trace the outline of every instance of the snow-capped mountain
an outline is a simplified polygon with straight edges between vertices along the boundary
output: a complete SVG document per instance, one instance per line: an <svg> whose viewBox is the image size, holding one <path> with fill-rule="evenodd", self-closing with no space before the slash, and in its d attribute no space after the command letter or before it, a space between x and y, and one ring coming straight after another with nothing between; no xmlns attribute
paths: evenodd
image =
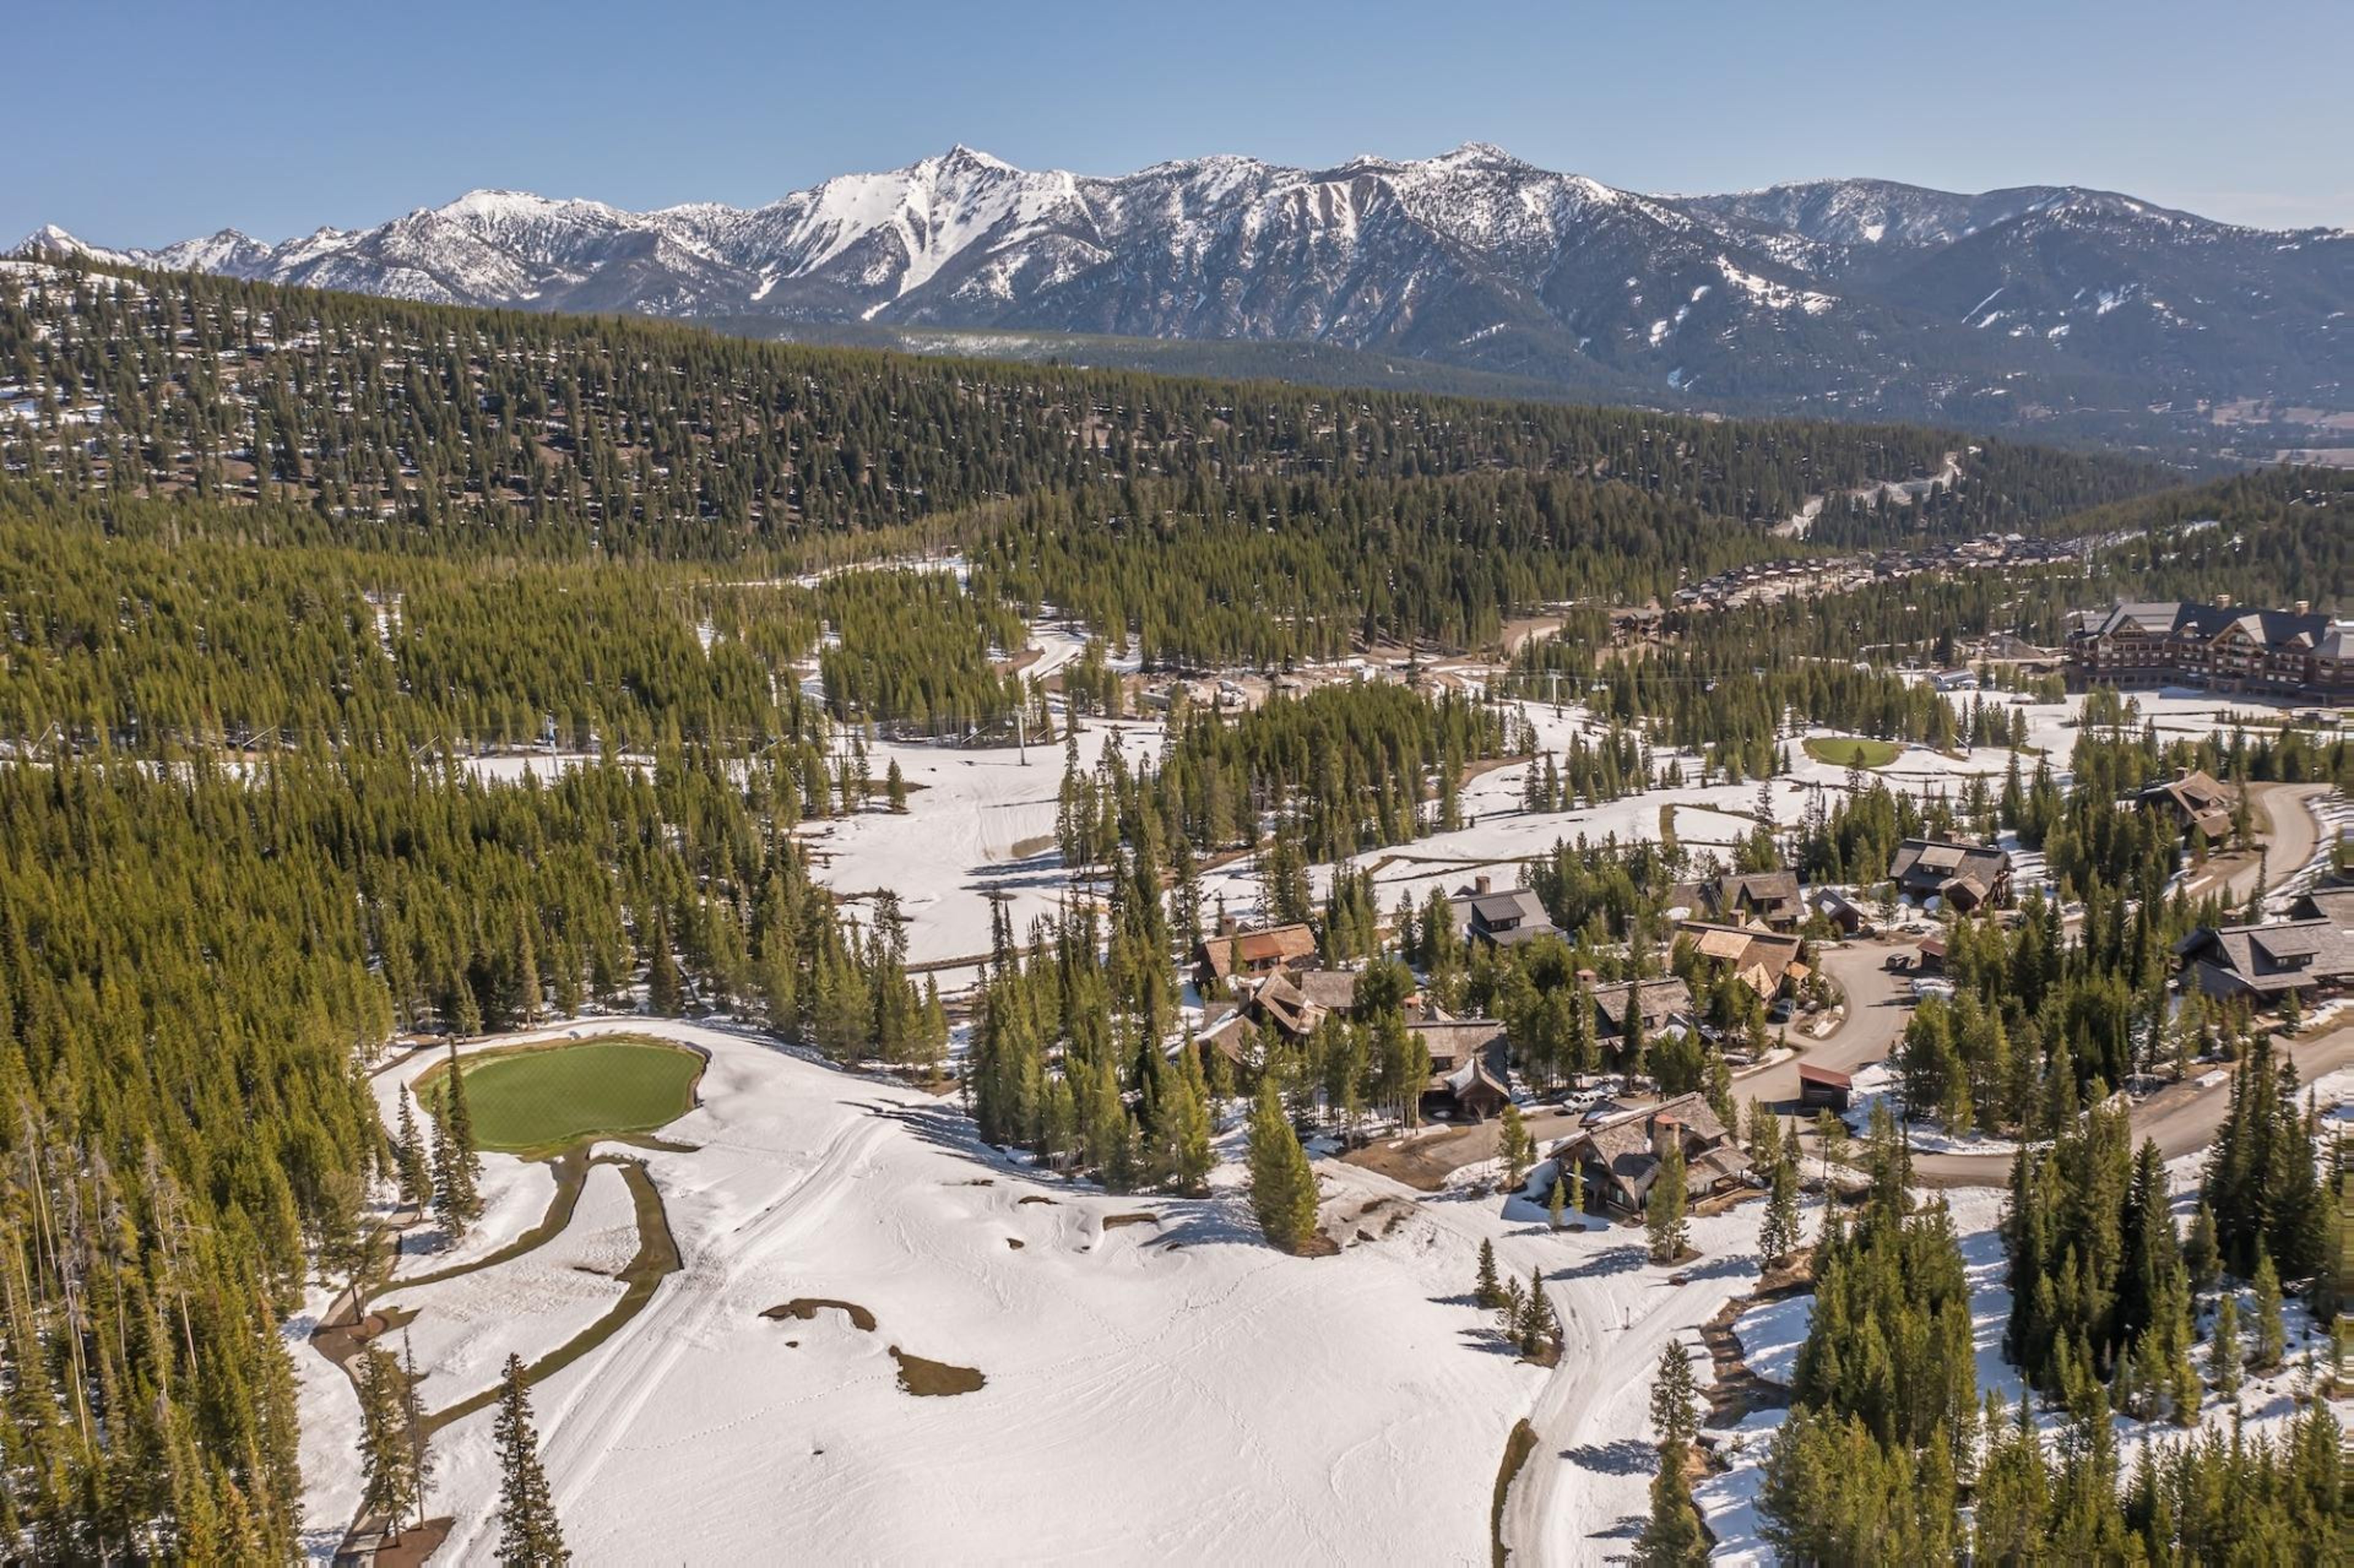
<svg viewBox="0 0 2354 1568"><path fill-rule="evenodd" d="M1364 157L1317 171L1230 156L1179 161L1110 178L1023 170L963 146L889 173L843 175L752 211L701 203L639 214L593 202L485 190L363 230L324 229L270 247L229 229L154 251L105 251L51 227L27 238L24 249L445 302L551 310L631 311L790 334L949 329L1323 344L1657 399L1987 418L2011 406L2055 408L2272 397L2345 408L2353 374L2354 234L2241 229L2108 193L2051 185L1962 196L1878 180L1820 180L1728 196L1649 196L1538 167L1474 143L1425 161Z"/></svg>

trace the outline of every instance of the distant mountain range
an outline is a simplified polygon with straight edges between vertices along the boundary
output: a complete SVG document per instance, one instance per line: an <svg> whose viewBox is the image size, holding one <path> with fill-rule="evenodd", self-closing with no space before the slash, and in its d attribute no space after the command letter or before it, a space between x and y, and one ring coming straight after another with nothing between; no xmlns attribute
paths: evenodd
<svg viewBox="0 0 2354 1568"><path fill-rule="evenodd" d="M1580 396L1681 406L1943 420L1984 429L2018 424L2179 445L2231 431L2326 429L2354 399L2354 231L2243 229L2104 191L2046 185L1963 196L1879 180L1821 180L1726 196L1646 196L1470 144L1421 162L1362 158L1322 171L1213 156L1106 178L1022 170L963 146L886 174L843 175L752 211L705 203L637 214L594 202L484 190L362 230L323 229L273 247L229 229L155 250L107 250L47 227L20 249L469 305L665 315L766 334L1149 362L1112 340L1312 345L1315 365L1358 366L1349 379L1416 378L1417 366ZM1235 351L1238 372L1269 365L1267 354Z"/></svg>

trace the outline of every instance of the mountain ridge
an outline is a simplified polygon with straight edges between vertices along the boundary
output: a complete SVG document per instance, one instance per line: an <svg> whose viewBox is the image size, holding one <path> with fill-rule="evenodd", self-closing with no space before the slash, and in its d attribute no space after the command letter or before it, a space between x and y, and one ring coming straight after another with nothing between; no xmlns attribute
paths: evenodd
<svg viewBox="0 0 2354 1568"><path fill-rule="evenodd" d="M1653 196L1533 165L1492 144L1474 142L1419 161L1363 154L1319 170L1232 154L1168 161L1120 176L1028 170L962 144L891 171L840 175L755 208L702 201L637 212L597 201L485 187L364 229L324 228L270 246L230 228L154 249L105 249L48 225L16 249L451 303L672 316L788 336L856 322L898 331L1005 331L1214 342L1323 344L1670 404L2028 424L2103 414L2187 418L2181 408L2253 401L2353 408L2354 231L2244 229L2113 192L2062 184L1962 194L1878 179L1812 179L1720 195Z"/></svg>

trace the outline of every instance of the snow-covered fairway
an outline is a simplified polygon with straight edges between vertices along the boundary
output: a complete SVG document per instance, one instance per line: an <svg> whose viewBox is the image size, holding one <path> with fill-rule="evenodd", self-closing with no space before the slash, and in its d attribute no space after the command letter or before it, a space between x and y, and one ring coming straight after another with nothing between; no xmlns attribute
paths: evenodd
<svg viewBox="0 0 2354 1568"><path fill-rule="evenodd" d="M710 1052L701 1107L664 1131L693 1153L645 1152L684 1260L639 1317L534 1390L545 1454L570 1543L582 1563L816 1560L1486 1561L1491 1488L1513 1422L1532 1414L1544 1440L1523 1473L1514 1527L1542 1562L1585 1562L1622 1552L1646 1504L1640 1414L1659 1343L1688 1330L1754 1277L1755 1203L1697 1227L1705 1257L1686 1287L1642 1260L1639 1231L1550 1234L1534 1207L1484 1196L1420 1201L1372 1172L1322 1160L1325 1228L1348 1245L1337 1257L1293 1260L1260 1245L1228 1164L1209 1200L1113 1198L1040 1178L975 1149L955 1107L896 1086L841 1073L732 1030L631 1019L573 1025L662 1033ZM627 1207L591 1189L575 1220L597 1230L440 1287L413 1287L416 1348L437 1407L504 1353L484 1327L507 1300L521 1352L545 1352L561 1274L612 1265L627 1249L610 1234ZM1516 1361L1467 1296L1482 1237L1518 1277L1541 1266L1570 1335L1570 1357L1553 1373ZM355 1408L340 1373L303 1347L304 1457L315 1528L349 1519ZM496 1539L488 1411L443 1430L430 1508L458 1517L445 1561L478 1561ZM899 1387L890 1347L984 1373L987 1386L959 1397L916 1397ZM763 1310L801 1297L854 1302L875 1316L871 1333L825 1308L808 1320L763 1319ZM463 1286L465 1331L428 1328L435 1294ZM1107 1217L1149 1213L1161 1222L1106 1226Z"/></svg>

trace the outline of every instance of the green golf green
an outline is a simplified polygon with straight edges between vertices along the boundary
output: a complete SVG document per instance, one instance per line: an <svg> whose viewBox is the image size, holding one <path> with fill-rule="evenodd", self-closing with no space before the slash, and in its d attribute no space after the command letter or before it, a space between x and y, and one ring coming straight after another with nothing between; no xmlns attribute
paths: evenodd
<svg viewBox="0 0 2354 1568"><path fill-rule="evenodd" d="M1803 743L1804 752L1817 760L1834 766L1878 768L1894 761L1902 753L1902 747L1896 742L1861 738L1808 738Z"/></svg>
<svg viewBox="0 0 2354 1568"><path fill-rule="evenodd" d="M651 1132L691 1110L704 1058L691 1051L654 1040L618 1037L576 1044L485 1054L462 1060L467 1099L476 1142L480 1148L510 1152L551 1149L589 1136ZM441 1066L419 1082L420 1096L438 1106L447 1068Z"/></svg>

